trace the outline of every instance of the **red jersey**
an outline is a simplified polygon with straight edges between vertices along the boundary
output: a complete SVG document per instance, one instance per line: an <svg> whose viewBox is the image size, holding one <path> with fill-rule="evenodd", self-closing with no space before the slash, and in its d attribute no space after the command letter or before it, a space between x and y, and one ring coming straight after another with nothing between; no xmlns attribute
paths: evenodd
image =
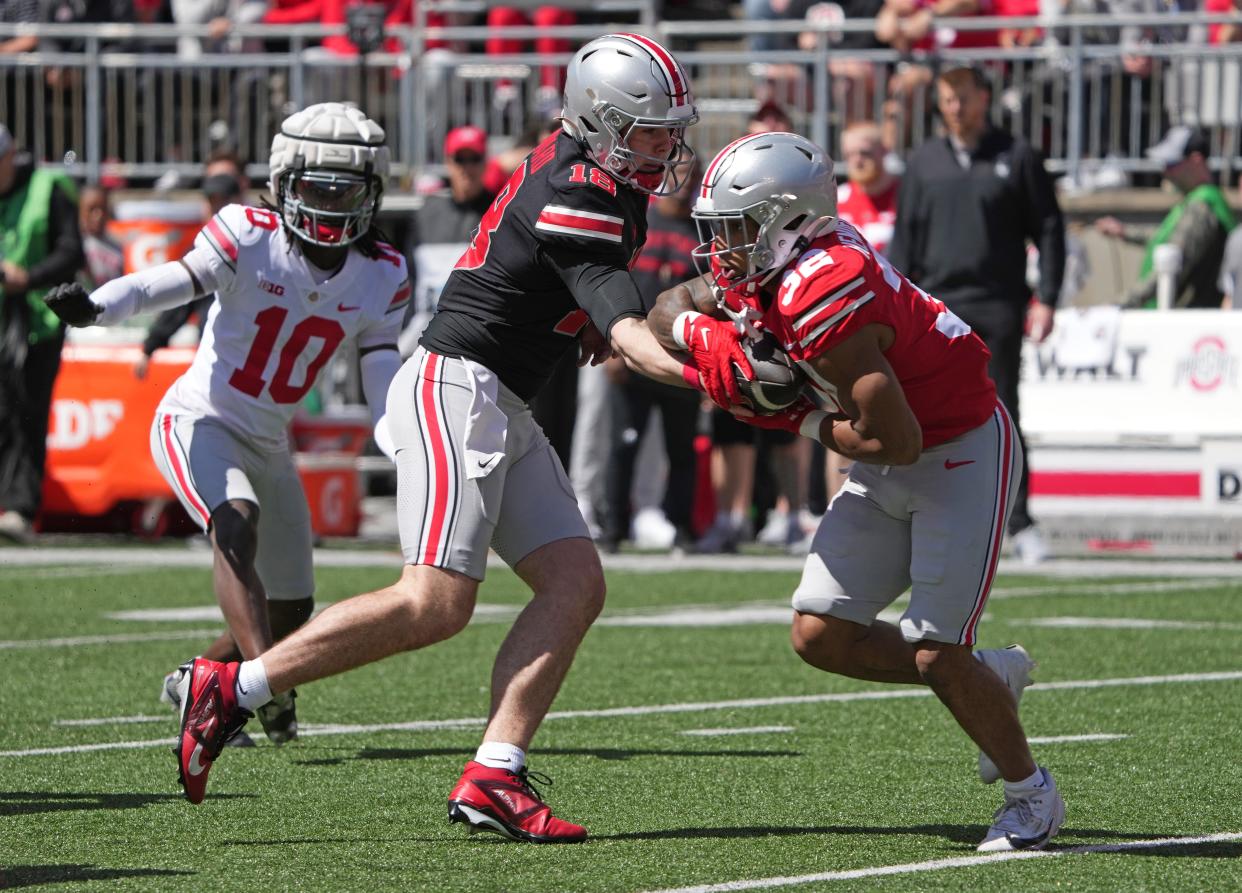
<svg viewBox="0 0 1242 893"><path fill-rule="evenodd" d="M784 271L777 294L761 315L762 327L773 333L833 408L840 408L835 387L815 371L810 361L869 324L885 325L896 337L884 354L900 382L909 405L922 428L924 448L936 446L975 428L991 418L996 406L995 387L987 372L990 353L981 339L940 301L922 291L899 273L849 223L839 222L833 233L815 239L806 251ZM729 294L730 303L740 300L735 290ZM755 308L757 298L740 298Z"/></svg>
<svg viewBox="0 0 1242 893"><path fill-rule="evenodd" d="M843 183L838 187L838 215L840 219L854 226L879 253L885 254L894 232L897 208L897 197L900 181L895 179L886 191L872 196L849 182Z"/></svg>

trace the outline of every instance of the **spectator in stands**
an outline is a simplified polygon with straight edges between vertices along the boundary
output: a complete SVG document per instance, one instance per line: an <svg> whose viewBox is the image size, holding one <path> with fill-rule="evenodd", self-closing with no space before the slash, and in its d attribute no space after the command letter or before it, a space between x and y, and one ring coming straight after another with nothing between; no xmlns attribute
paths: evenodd
<svg viewBox="0 0 1242 893"><path fill-rule="evenodd" d="M1065 225L1050 178L1038 153L1023 139L995 128L989 123L990 87L981 69L969 65L944 68L937 79L938 105L948 136L926 141L911 154L899 188L897 222L889 253L893 266L942 301L984 340L992 354L989 369L1000 399L1017 425L1025 466L1008 527L1016 553L1026 562L1037 563L1047 552L1027 509L1028 475L1018 402L1018 379L1024 324L1033 340L1042 341L1050 334L1064 276L1065 256ZM1038 300L1032 303L1025 276L1027 240L1040 248L1041 277Z"/></svg>
<svg viewBox="0 0 1242 893"><path fill-rule="evenodd" d="M110 192L101 185L89 185L82 188L79 194L79 224L85 261L82 273L84 287L92 290L102 284L124 274L124 254L122 248L107 234L107 226L112 218Z"/></svg>
<svg viewBox="0 0 1242 893"><path fill-rule="evenodd" d="M0 124L0 367L0 536L27 542L32 536L33 522L41 505L49 414L53 386L59 370L65 328L42 300L51 286L72 282L84 265L75 187L62 173L37 168L28 154L20 153L7 126Z"/></svg>
<svg viewBox="0 0 1242 893"><path fill-rule="evenodd" d="M1147 150L1147 156L1162 165L1164 178L1183 196L1155 229L1126 225L1114 217L1099 218L1095 224L1097 231L1107 236L1146 245L1138 280L1123 297L1123 305L1129 307L1154 307L1157 284L1154 258L1157 247L1166 244L1176 245L1181 251L1182 260L1174 288L1174 305L1178 307L1220 307L1223 299L1219 279L1226 241L1237 223L1223 192L1213 181L1206 161L1211 151L1208 136L1204 131L1184 126L1175 126L1168 131L1163 140Z"/></svg>
<svg viewBox="0 0 1242 893"><path fill-rule="evenodd" d="M793 132L792 120L786 110L778 103L770 99L760 104L746 124L746 133L751 134L774 132Z"/></svg>
<svg viewBox="0 0 1242 893"><path fill-rule="evenodd" d="M220 150L212 155L204 167L202 190L205 207L205 219L209 220L217 213L229 204L244 203L249 184L244 164L238 155L228 150ZM152 323L142 345L142 356L133 367L134 376L140 380L146 378L151 358L156 351L168 346L173 336L185 325L192 322L201 332L206 323L207 315L215 298L212 293L182 305L161 312Z"/></svg>
<svg viewBox="0 0 1242 893"><path fill-rule="evenodd" d="M269 0L171 0L171 10L175 23L185 25L207 25L209 30L207 39L185 36L178 38L178 53L184 58L191 59L200 57L204 52L216 52L240 50L256 51L261 49L260 42L256 40L244 47L238 42L225 42L229 32L234 24L246 25L262 21L268 10Z"/></svg>
<svg viewBox="0 0 1242 893"><path fill-rule="evenodd" d="M854 225L878 251L886 253L893 234L896 219L899 178L887 171L884 164L887 150L882 140L881 128L875 122L865 121L849 125L841 134L841 159L845 166L845 180L838 188L838 211L840 218Z"/></svg>
<svg viewBox="0 0 1242 893"><path fill-rule="evenodd" d="M802 18L805 11L805 4L794 0L743 0L742 7L743 17L747 20L762 23L796 20ZM756 33L749 37L749 48L755 52L763 52L794 49L795 44L795 35L791 33L778 34L770 33Z"/></svg>
<svg viewBox="0 0 1242 893"><path fill-rule="evenodd" d="M914 50L931 51L996 46L998 33L988 30L954 30L935 23L937 18L988 15L993 14L992 0L885 0L884 7L876 18L875 34L880 42L906 54ZM922 101L934 79L931 66L902 60L896 67L887 84L888 99L884 104L885 143L891 148L901 151L920 128L915 127L916 112L929 110L930 103Z"/></svg>
<svg viewBox="0 0 1242 893"><path fill-rule="evenodd" d="M845 123L868 118L875 114L873 109L877 72L883 69L869 60L832 59L828 64L831 76L833 110L839 110ZM835 0L835 2L818 2L807 8L805 22L821 26L851 20L872 22L884 6L884 0ZM828 30L826 34L828 45L832 50L850 51L879 49L884 46L875 35L874 28L858 31ZM815 50L821 38L819 31L805 31L798 36L799 48L808 51Z"/></svg>
<svg viewBox="0 0 1242 893"><path fill-rule="evenodd" d="M574 11L553 6L542 6L535 8L530 18L519 8L507 6L496 6L488 10L487 25L494 28L526 27L532 25L541 28L575 25L578 20ZM553 114L558 111L564 82L565 70L563 66L545 65L540 67L540 84L536 98L536 110L541 114ZM526 51L529 41L504 37L487 38L484 49L488 55L518 54ZM532 42L536 54L564 54L572 50L572 43L567 39L541 35ZM496 103L502 106L517 96L517 87L510 82L498 83L494 96Z"/></svg>
<svg viewBox="0 0 1242 893"><path fill-rule="evenodd" d="M467 247L480 220L495 196L485 188L483 174L487 157L487 137L483 130L472 125L452 129L447 135L443 147L448 189L428 196L412 217L407 238L407 254L414 295L409 307L401 338L402 356L413 354L418 339L435 309L440 291L458 259Z"/></svg>
<svg viewBox="0 0 1242 893"><path fill-rule="evenodd" d="M611 383L611 441L608 453L604 509L602 513L600 545L605 551L616 552L620 542L629 538L633 514L631 500L637 457L651 418L658 409L669 465L662 507L665 518L675 527L674 546L684 548L692 544L691 521L695 482L694 439L698 426L700 395L697 391L665 384L629 372L619 357L612 357L605 366ZM699 242L697 228L690 214L702 172L696 169L677 192L657 200L649 209L647 241L631 272L649 313L661 292L693 277L696 271L691 253Z"/></svg>
<svg viewBox="0 0 1242 893"><path fill-rule="evenodd" d="M1220 287L1224 295L1222 307L1226 309L1242 310L1242 226L1237 226L1231 233L1227 241L1221 267ZM1242 174L1238 181L1239 204L1242 204Z"/></svg>
<svg viewBox="0 0 1242 893"><path fill-rule="evenodd" d="M498 194L512 174L527 156L546 136L560 131L561 127L558 119L553 117L536 117L530 120L508 148L488 158L484 173L484 189L493 194Z"/></svg>

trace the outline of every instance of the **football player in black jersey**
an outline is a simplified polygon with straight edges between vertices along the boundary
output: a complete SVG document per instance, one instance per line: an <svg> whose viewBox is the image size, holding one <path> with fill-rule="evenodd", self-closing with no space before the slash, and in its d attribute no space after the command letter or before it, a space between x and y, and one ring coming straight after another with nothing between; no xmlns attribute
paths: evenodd
<svg viewBox="0 0 1242 893"><path fill-rule="evenodd" d="M725 403L737 390L728 364L734 355L749 369L733 335L714 354L712 332L692 352L696 367L665 351L647 328L642 301L628 269L645 241L647 198L674 191L690 171L693 155L683 137L698 116L684 69L661 45L638 34L613 34L589 42L568 66L562 128L528 155L490 206L441 294L438 312L389 390L388 419L398 467L398 518L406 567L393 586L332 605L299 631L244 667L219 665L221 697L190 708L216 712L221 728L235 728L247 710L282 690L454 636L470 621L490 546L534 591L500 649L493 669L490 713L482 744L449 796L449 819L517 840L572 843L586 838L586 828L555 818L528 780L524 753L559 688L583 636L603 606L605 587L600 561L565 473L527 405L565 351L578 350L580 362L601 362L614 352L636 371L663 381L700 387ZM226 682L239 672L249 681L262 680L259 692L238 690Z"/></svg>

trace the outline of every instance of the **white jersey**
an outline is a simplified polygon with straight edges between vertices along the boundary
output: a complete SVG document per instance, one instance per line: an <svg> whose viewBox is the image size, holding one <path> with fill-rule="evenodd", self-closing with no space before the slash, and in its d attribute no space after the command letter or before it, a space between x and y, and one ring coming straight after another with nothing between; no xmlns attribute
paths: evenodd
<svg viewBox="0 0 1242 893"><path fill-rule="evenodd" d="M404 257L393 248L381 243L379 256L371 259L352 249L343 267L326 282L317 283L301 251L293 249L276 212L234 204L224 208L204 226L184 260L200 281L215 281L216 293L193 364L165 394L158 411L177 415L216 418L257 447L271 451L287 449L286 430L298 405L342 342L355 338L359 351L382 346L396 347L410 290Z"/></svg>

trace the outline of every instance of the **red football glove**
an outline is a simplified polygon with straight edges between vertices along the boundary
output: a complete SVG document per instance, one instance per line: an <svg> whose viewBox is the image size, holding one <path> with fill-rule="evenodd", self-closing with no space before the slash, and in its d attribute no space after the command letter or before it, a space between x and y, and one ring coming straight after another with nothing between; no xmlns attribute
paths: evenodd
<svg viewBox="0 0 1242 893"><path fill-rule="evenodd" d="M744 398L735 380L734 366L739 367L747 379L753 378L753 371L740 343L741 335L730 322L713 318L693 311L687 311L677 316L673 328L674 340L692 355L703 389L716 404L725 409L744 404Z"/></svg>
<svg viewBox="0 0 1242 893"><path fill-rule="evenodd" d="M829 414L819 409L804 395L788 407L775 413L748 415L734 414L737 419L755 427L771 430L781 430L819 440L819 429L822 422Z"/></svg>

